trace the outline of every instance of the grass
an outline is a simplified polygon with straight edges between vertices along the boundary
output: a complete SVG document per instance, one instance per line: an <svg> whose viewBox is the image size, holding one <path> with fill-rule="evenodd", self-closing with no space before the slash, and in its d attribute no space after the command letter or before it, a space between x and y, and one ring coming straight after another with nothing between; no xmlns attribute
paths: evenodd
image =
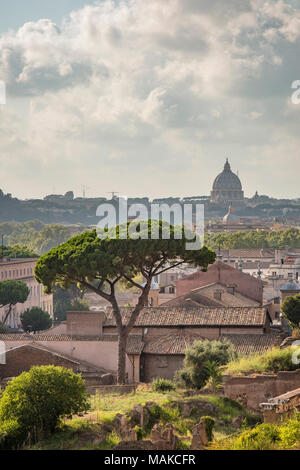
<svg viewBox="0 0 300 470"><path fill-rule="evenodd" d="M239 375L243 375L251 373L276 373L280 370L294 370L300 367L292 362L292 355L295 348L289 347L284 349L274 348L269 350L261 354L254 354L239 358L227 364L224 370L225 374Z"/></svg>
<svg viewBox="0 0 300 470"><path fill-rule="evenodd" d="M287 419L277 424L273 424L263 423L251 429L246 429L238 435L222 440L216 441L210 445L210 450L278 450L299 449L300 445L300 413L296 413L293 417Z"/></svg>
<svg viewBox="0 0 300 470"><path fill-rule="evenodd" d="M176 427L179 435L183 437L180 443L181 449L189 448L192 428L198 423L201 416L208 414L202 402L212 403L216 408L211 415L215 420L214 439L223 439L237 430L232 421L238 416L242 416L248 425L254 425L259 419L252 415L238 403L225 397L213 395L195 395L191 397L184 397L181 391L173 391L166 393L149 390L138 390L135 394L123 395L113 394L90 396L92 411L86 415L68 420L61 424L56 433L31 448L47 450L60 449L74 449L78 450L91 449L112 450L121 439L110 427L117 413L126 414L130 412L136 404L144 404L148 402L154 402L150 409L150 419L142 438L148 439L152 428L155 423L163 425L170 423ZM192 400L194 405L189 416L183 416L183 404ZM103 432L106 427L106 433Z"/></svg>

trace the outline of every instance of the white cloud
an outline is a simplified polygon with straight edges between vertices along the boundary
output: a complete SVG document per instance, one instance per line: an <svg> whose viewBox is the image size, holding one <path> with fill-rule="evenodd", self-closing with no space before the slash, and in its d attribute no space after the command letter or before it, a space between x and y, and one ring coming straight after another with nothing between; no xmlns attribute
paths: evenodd
<svg viewBox="0 0 300 470"><path fill-rule="evenodd" d="M288 122L281 123L291 83L286 83L286 96L281 96L283 88L268 82L269 77L284 85L286 66L285 50L298 47L300 13L282 0L269 2L264 1L178 0L129 0L118 3L111 1L98 2L74 12L59 26L46 19L27 23L16 32L12 31L0 36L0 78L6 81L10 100L27 98L30 102L26 126L6 130L0 144L0 152L11 142L11 149L20 157L20 150L14 140L23 142L23 154L37 160L62 185L66 179L64 172L67 168L71 183L78 187L86 177L94 186L94 195L101 193L97 185L97 172L104 174L104 191L110 189L110 179L117 179L123 192L157 194L164 179L163 192L208 193L210 182L203 177L203 187L192 190L188 181L181 181L182 191L176 182L176 174L183 174L190 163L196 165L195 172L210 158L207 170L214 174L220 166L224 155L231 152L237 160L241 154L252 159L251 138L256 140L256 151L261 147L262 157L274 145L268 133L271 129L285 141L295 137L293 126L288 130ZM145 174L149 168L161 177L159 181L148 180ZM45 190L42 180L36 191ZM170 171L174 172L174 179L167 178ZM124 180L124 173L128 179L128 188ZM275 100L270 104L270 93Z"/></svg>

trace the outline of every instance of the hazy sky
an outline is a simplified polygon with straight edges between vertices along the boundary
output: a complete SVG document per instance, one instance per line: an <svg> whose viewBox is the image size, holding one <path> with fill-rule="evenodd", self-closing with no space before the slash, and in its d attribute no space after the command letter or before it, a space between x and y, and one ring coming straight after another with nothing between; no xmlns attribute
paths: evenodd
<svg viewBox="0 0 300 470"><path fill-rule="evenodd" d="M0 79L7 84L7 105L0 105L0 188L18 197L40 197L53 192L62 193L72 189L79 196L85 184L87 196L108 196L107 191L118 191L123 195L159 197L209 194L214 177L222 170L226 156L234 171L238 170L246 196L252 196L255 191L277 197L300 197L300 104L292 104L292 82L300 79L300 1L226 0L123 0L118 1L50 0L0 0Z"/></svg>

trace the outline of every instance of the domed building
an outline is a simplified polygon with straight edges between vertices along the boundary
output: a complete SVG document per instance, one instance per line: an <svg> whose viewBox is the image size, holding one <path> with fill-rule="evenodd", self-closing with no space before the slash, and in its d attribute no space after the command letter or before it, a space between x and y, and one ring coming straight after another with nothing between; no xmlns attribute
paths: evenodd
<svg viewBox="0 0 300 470"><path fill-rule="evenodd" d="M221 205L231 205L234 207L240 207L245 204L244 197L244 191L243 193L241 182L239 178L236 174L232 172L228 159L226 160L223 171L215 178L212 189L211 194L210 202Z"/></svg>
<svg viewBox="0 0 300 470"><path fill-rule="evenodd" d="M234 214L234 209L230 203L230 205L227 213L223 218L223 224L239 223L240 219L237 215Z"/></svg>

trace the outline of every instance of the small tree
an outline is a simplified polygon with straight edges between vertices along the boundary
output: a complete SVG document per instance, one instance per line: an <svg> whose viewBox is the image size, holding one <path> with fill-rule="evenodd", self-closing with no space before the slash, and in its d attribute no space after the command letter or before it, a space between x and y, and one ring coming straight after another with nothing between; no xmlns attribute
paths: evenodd
<svg viewBox="0 0 300 470"><path fill-rule="evenodd" d="M15 280L8 280L6 281L0 282L0 307L9 306L8 310L5 315L3 319L3 323L5 324L11 312L12 307L18 303L23 303L27 300L29 293L29 289L26 284L21 281Z"/></svg>
<svg viewBox="0 0 300 470"><path fill-rule="evenodd" d="M40 307L33 307L30 309L28 309L23 312L20 317L22 325L22 328L26 331L38 331L45 330L49 329L52 325L52 320L48 312L43 311Z"/></svg>
<svg viewBox="0 0 300 470"><path fill-rule="evenodd" d="M110 302L115 320L118 333L118 383L125 383L126 376L125 371L127 338L144 306L147 305L149 291L154 277L176 266L186 263L206 269L208 264L213 263L215 259L215 253L205 247L188 250L185 245L191 242L191 235L187 236L186 230L182 227L171 226L161 221L151 220L136 223L136 237L129 236L128 229L129 224L124 224L113 228L108 231L105 238L99 237L96 231L86 232L72 238L67 242L51 250L39 259L35 267L35 278L45 286L45 292L51 293L56 284L66 289L75 284L90 290ZM140 292L137 304L126 319L122 317L116 296L116 283L125 281L129 287L135 286ZM142 275L146 282L140 283L136 281L138 275ZM193 232L193 237L197 239L197 235ZM156 237L151 237L154 232Z"/></svg>
<svg viewBox="0 0 300 470"><path fill-rule="evenodd" d="M236 357L236 354L233 345L229 341L203 340L197 340L189 347L186 350L184 362L184 367L176 373L175 378L178 384L186 387L200 389L204 386L210 377L210 374L214 375L216 372L216 366L224 365Z"/></svg>
<svg viewBox="0 0 300 470"><path fill-rule="evenodd" d="M80 375L74 373L70 370L62 367L52 366L36 366L31 368L29 372L25 372L10 381L4 391L0 400L0 446L1 444L1 432L3 436L2 448L7 448L7 445L17 447L25 440L30 432L34 440L53 432L62 418L88 410L89 406L85 385L83 380ZM12 436L16 441L12 442Z"/></svg>
<svg viewBox="0 0 300 470"><path fill-rule="evenodd" d="M297 328L299 327L300 319L300 294L293 296L287 296L284 300L282 304L282 311L284 315L287 319L293 328Z"/></svg>

